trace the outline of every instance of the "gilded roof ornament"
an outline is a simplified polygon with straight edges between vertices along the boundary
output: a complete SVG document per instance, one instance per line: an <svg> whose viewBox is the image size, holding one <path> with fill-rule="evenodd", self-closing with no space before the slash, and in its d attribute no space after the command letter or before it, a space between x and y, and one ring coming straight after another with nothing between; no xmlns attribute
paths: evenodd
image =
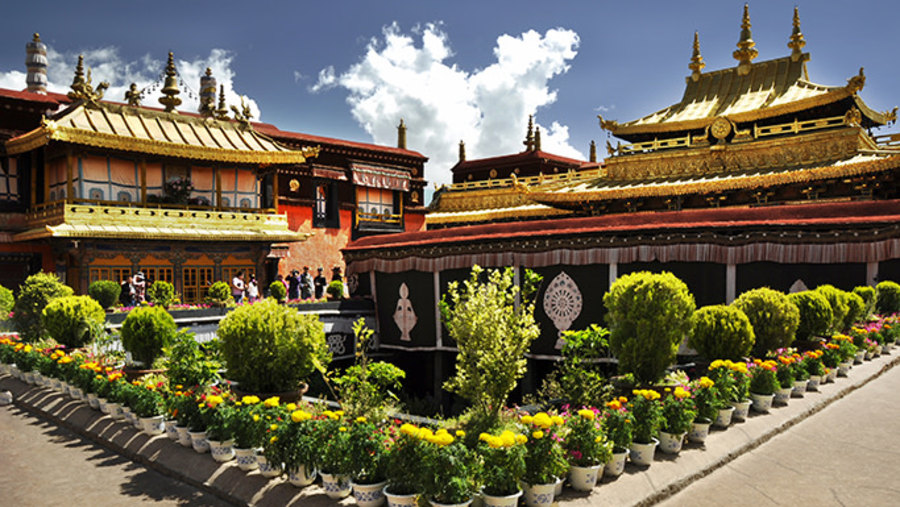
<svg viewBox="0 0 900 507"><path fill-rule="evenodd" d="M526 138L523 143L526 147L526 151L533 151L534 149L533 119L533 115L529 115L528 125L527 130Z"/></svg>
<svg viewBox="0 0 900 507"><path fill-rule="evenodd" d="M177 82L173 51L169 52L167 64L165 71L166 76L162 92L163 96L158 99L161 104L165 106L165 112L174 113L178 112L174 109L182 103L181 99L176 96L180 93Z"/></svg>
<svg viewBox="0 0 900 507"><path fill-rule="evenodd" d="M407 130L406 124L405 126L404 121L401 117L400 122L397 128L398 132L398 148L403 149L407 148L406 136Z"/></svg>
<svg viewBox="0 0 900 507"><path fill-rule="evenodd" d="M466 153L465 144L463 140L460 140L459 144L459 148L458 155L459 162L464 162L466 159Z"/></svg>
<svg viewBox="0 0 900 507"><path fill-rule="evenodd" d="M200 90L199 113L204 117L209 118L214 116L216 108L215 105L217 84L215 78L213 77L211 68L207 67L204 75L200 79Z"/></svg>
<svg viewBox="0 0 900 507"><path fill-rule="evenodd" d="M733 52L733 57L740 62L738 68L739 75L745 75L749 73L752 60L758 56L758 51L755 47L755 43L752 38L750 17L749 12L749 5L745 3L741 27L742 28L740 38L737 44L738 49Z"/></svg>
<svg viewBox="0 0 900 507"><path fill-rule="evenodd" d="M592 162L596 162L597 160L597 155L596 144L594 140L591 140L590 144L589 153L589 161Z"/></svg>
<svg viewBox="0 0 900 507"><path fill-rule="evenodd" d="M105 82L101 82L96 89L92 86L91 70L88 67L86 79L84 70L83 55L79 55L74 77L71 86L71 90L67 95L72 101L83 100L91 103L95 103L102 99L105 90L109 87L109 83Z"/></svg>
<svg viewBox="0 0 900 507"><path fill-rule="evenodd" d="M865 84L866 78L864 74L864 68L861 66L858 75L851 77L853 78L848 79L848 83L846 87L851 93L856 93L862 90Z"/></svg>
<svg viewBox="0 0 900 507"><path fill-rule="evenodd" d="M534 145L534 150L537 151L541 151L541 138L540 129L538 125L536 128L535 126Z"/></svg>
<svg viewBox="0 0 900 507"><path fill-rule="evenodd" d="M218 101L218 105L215 111L215 118L219 120L228 120L228 110L225 98L224 85L220 85L220 88Z"/></svg>
<svg viewBox="0 0 900 507"><path fill-rule="evenodd" d="M613 132L619 127L619 123L614 120L605 120L601 115L597 115L602 130Z"/></svg>
<svg viewBox="0 0 900 507"><path fill-rule="evenodd" d="M798 61L802 54L802 50L805 46L806 42L800 28L799 8L795 6L794 9L792 34L788 43L787 46L793 50L791 56L792 61Z"/></svg>
<svg viewBox="0 0 900 507"><path fill-rule="evenodd" d="M695 31L693 43L693 50L691 60L688 66L692 71L691 78L695 81L699 80L701 71L705 68L706 64L703 60L700 50L699 33Z"/></svg>
<svg viewBox="0 0 900 507"><path fill-rule="evenodd" d="M128 105L134 107L140 106L141 102L141 93L138 89L136 83L131 83L130 87L125 93L125 99Z"/></svg>
<svg viewBox="0 0 900 507"><path fill-rule="evenodd" d="M235 120L247 126L250 126L250 121L253 117L252 112L250 108L245 102L245 98L241 95L241 109L238 109L237 106L230 106Z"/></svg>

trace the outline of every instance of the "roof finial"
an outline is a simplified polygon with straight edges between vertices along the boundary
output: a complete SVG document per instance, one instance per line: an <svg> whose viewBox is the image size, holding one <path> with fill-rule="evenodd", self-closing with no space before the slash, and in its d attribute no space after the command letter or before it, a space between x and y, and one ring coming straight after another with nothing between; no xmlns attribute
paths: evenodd
<svg viewBox="0 0 900 507"><path fill-rule="evenodd" d="M82 91L85 83L86 83L84 75L84 55L79 55L72 84L70 86L73 92L78 93Z"/></svg>
<svg viewBox="0 0 900 507"><path fill-rule="evenodd" d="M400 122L397 128L398 132L398 148L403 149L407 149L407 145L406 138L407 128L404 123L404 121L401 117Z"/></svg>
<svg viewBox="0 0 900 507"><path fill-rule="evenodd" d="M166 77L164 82L164 86L162 90L163 97L158 98L159 102L165 106L165 112L176 113L175 108L180 105L182 101L177 96L180 92L176 76L176 72L173 52L169 52L167 64L165 71Z"/></svg>
<svg viewBox="0 0 900 507"><path fill-rule="evenodd" d="M129 88L125 93L125 99L128 105L134 107L140 106L141 100L141 92L138 88L136 83L132 82Z"/></svg>
<svg viewBox="0 0 900 507"><path fill-rule="evenodd" d="M534 147L533 121L533 115L529 115L528 125L526 137L525 141L523 143L526 147L526 151L533 151Z"/></svg>
<svg viewBox="0 0 900 507"><path fill-rule="evenodd" d="M597 160L597 155L596 144L594 140L591 140L589 152L589 161L592 162L596 162Z"/></svg>
<svg viewBox="0 0 900 507"><path fill-rule="evenodd" d="M27 91L46 95L48 82L47 75L47 68L48 64L47 55L47 46L42 42L38 33L34 33L32 41L26 44L26 60L27 74L26 79Z"/></svg>
<svg viewBox="0 0 900 507"><path fill-rule="evenodd" d="M224 85L220 85L220 90L219 94L218 105L215 111L215 115L216 119L221 120L227 120L229 111L228 110L225 98Z"/></svg>
<svg viewBox="0 0 900 507"><path fill-rule="evenodd" d="M458 154L459 162L463 162L466 161L466 155L465 144L463 140L460 140L459 145L459 150Z"/></svg>
<svg viewBox="0 0 900 507"><path fill-rule="evenodd" d="M806 46L806 42L800 28L799 8L795 6L794 9L792 34L788 43L787 46L793 50L791 55L792 61L798 61L802 53L802 48Z"/></svg>
<svg viewBox="0 0 900 507"><path fill-rule="evenodd" d="M690 63L688 67L693 71L691 76L694 81L698 80L701 72L706 66L701 55L699 40L699 32L695 31L693 43L693 50Z"/></svg>
<svg viewBox="0 0 900 507"><path fill-rule="evenodd" d="M534 146L534 150L537 151L541 151L541 140L540 129L538 125L536 128L535 126Z"/></svg>
<svg viewBox="0 0 900 507"><path fill-rule="evenodd" d="M212 72L211 68L207 67L205 75L201 76L200 81L200 92L199 113L204 117L212 117L215 112L215 108L216 90L217 86L216 79L212 76Z"/></svg>
<svg viewBox="0 0 900 507"><path fill-rule="evenodd" d="M740 38L737 44L739 49L733 52L733 57L740 62L738 69L739 75L745 75L749 73L751 65L751 61L758 56L758 51L755 47L755 43L752 38L750 17L749 14L749 5L745 3L741 27L742 28Z"/></svg>

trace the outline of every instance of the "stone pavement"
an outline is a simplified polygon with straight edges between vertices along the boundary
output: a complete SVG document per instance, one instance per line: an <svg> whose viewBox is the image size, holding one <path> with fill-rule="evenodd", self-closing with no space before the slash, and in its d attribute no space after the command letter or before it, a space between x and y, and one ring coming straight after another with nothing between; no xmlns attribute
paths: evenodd
<svg viewBox="0 0 900 507"><path fill-rule="evenodd" d="M268 480L256 472L244 473L233 463L217 463L207 454L201 455L162 436L147 437L123 422L117 422L82 403L70 399L48 389L30 386L8 376L0 376L0 389L12 391L16 397L15 406L0 409L15 414L27 411L32 425L62 426L87 439L88 454L109 455L114 460L129 460L172 477L225 501L233 504L328 506L339 504L327 497L317 484L300 490L282 479ZM775 407L770 414L751 414L747 421L734 424L727 430L713 430L704 445L690 444L676 457L657 453L657 459L649 469L628 464L623 475L614 479L604 478L590 494L579 494L567 488L558 503L562 505L650 505L665 499L748 453L788 430L793 434L797 424L860 388L866 386L857 398L871 398L866 385L900 363L900 350L895 349L894 353L854 367L848 377L820 387L820 391L807 393L803 398L793 398L787 406ZM138 485L134 481L122 486L118 504L146 498L193 501L187 492L171 496L167 488L164 495L152 485L137 495ZM813 419L845 429L847 436L861 432L870 425L871 411L851 410L846 423L830 423L831 412L821 414ZM822 470L833 470L829 466L852 467L861 465L846 462L839 456L831 455L832 464ZM874 397L886 396L879 382L873 385ZM885 426L874 424L873 436L884 435ZM73 466L71 483L75 483L83 472ZM33 460L38 464L55 458L38 454ZM713 503L735 504L734 498L720 498ZM18 439L2 442L5 447L16 447ZM352 498L341 500L340 505L354 505ZM91 459L87 456L73 458L75 462ZM0 460L5 460L9 451L2 450ZM900 376L900 368L887 378ZM11 485L1 482L4 492ZM120 478L126 475L126 470L117 472ZM875 444L871 449L880 449L885 446ZM896 469L882 464L878 465L888 470ZM16 503L58 503L25 501ZM698 497L699 504L710 503ZM52 435L38 435L46 439ZM11 488L22 487L14 483Z"/></svg>

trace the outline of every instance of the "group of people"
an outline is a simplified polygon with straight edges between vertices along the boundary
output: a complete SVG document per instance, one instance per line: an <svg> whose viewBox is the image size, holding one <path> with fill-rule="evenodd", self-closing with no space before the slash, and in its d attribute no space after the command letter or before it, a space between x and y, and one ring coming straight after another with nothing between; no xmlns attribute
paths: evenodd
<svg viewBox="0 0 900 507"><path fill-rule="evenodd" d="M249 280L244 281L244 270L238 270L233 278L231 282L231 294L235 302L239 304L245 302L252 303L258 301L260 297L258 280L252 272L249 276Z"/></svg>
<svg viewBox="0 0 900 507"><path fill-rule="evenodd" d="M294 268L287 277L283 277L279 274L275 279L284 283L287 290L287 297L289 300L304 299L321 299L324 297L326 288L329 282L323 274L324 270L322 267L317 268L316 276L313 276L308 266L304 266L302 273ZM342 281L341 268L335 266L332 270L332 281Z"/></svg>
<svg viewBox="0 0 900 507"><path fill-rule="evenodd" d="M139 271L135 274L128 274L121 283L121 289L119 298L122 305L126 307L132 307L138 305L145 300L146 294L146 277L142 271Z"/></svg>

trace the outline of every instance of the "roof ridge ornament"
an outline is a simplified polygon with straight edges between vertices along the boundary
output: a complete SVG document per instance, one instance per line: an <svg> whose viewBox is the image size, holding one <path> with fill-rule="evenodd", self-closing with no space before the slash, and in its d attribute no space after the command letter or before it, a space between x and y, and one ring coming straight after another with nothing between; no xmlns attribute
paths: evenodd
<svg viewBox="0 0 900 507"><path fill-rule="evenodd" d="M755 43L752 38L750 15L749 14L749 4L745 3L744 8L741 26L742 27L740 38L737 44L738 49L733 52L733 57L740 62L738 66L738 75L748 75L752 65L751 61L758 56L758 51L755 47Z"/></svg>
<svg viewBox="0 0 900 507"><path fill-rule="evenodd" d="M250 121L253 117L252 111L249 106L245 102L245 97L241 95L241 107L239 110L237 106L230 106L235 120L248 127L250 126Z"/></svg>
<svg viewBox="0 0 900 507"><path fill-rule="evenodd" d="M404 122L403 118L401 118L400 123L397 128L398 132L398 148L403 149L407 149L407 128Z"/></svg>
<svg viewBox="0 0 900 507"><path fill-rule="evenodd" d="M848 79L848 83L846 87L850 92L855 94L863 89L865 84L866 78L864 74L864 67L860 67L859 74Z"/></svg>
<svg viewBox="0 0 900 507"><path fill-rule="evenodd" d="M158 99L159 103L165 106L164 112L177 114L175 108L182 103L181 99L176 96L180 93L176 77L176 69L174 63L174 57L173 52L168 52L168 59L165 71L166 76L162 92L163 96Z"/></svg>
<svg viewBox="0 0 900 507"><path fill-rule="evenodd" d="M525 140L523 143L526 147L526 151L534 151L534 143L533 120L533 115L529 115L527 131Z"/></svg>
<svg viewBox="0 0 900 507"><path fill-rule="evenodd" d="M461 139L459 143L458 160L459 162L463 162L466 161L466 153L465 142Z"/></svg>
<svg viewBox="0 0 900 507"><path fill-rule="evenodd" d="M128 105L132 107L139 107L141 104L141 91L137 87L136 83L132 82L130 85L129 90L126 91L124 97Z"/></svg>
<svg viewBox="0 0 900 507"><path fill-rule="evenodd" d="M695 82L699 80L701 72L706 66L700 51L699 32L695 31L693 43L693 50L691 59L688 67L692 70L691 79Z"/></svg>
<svg viewBox="0 0 900 507"><path fill-rule="evenodd" d="M788 43L787 46L792 49L791 58L794 62L798 61L802 55L802 50L805 46L806 42L800 28L799 8L795 5L794 9L792 34Z"/></svg>
<svg viewBox="0 0 900 507"><path fill-rule="evenodd" d="M109 82L101 82L95 89L92 85L91 71L88 67L86 78L84 70L84 55L79 55L74 77L71 86L71 90L67 95L72 101L83 100L89 103L95 104L102 99L105 91L109 86Z"/></svg>
<svg viewBox="0 0 900 507"><path fill-rule="evenodd" d="M214 113L217 120L228 120L228 110L226 102L224 89L224 85L220 85L218 101L218 105Z"/></svg>

